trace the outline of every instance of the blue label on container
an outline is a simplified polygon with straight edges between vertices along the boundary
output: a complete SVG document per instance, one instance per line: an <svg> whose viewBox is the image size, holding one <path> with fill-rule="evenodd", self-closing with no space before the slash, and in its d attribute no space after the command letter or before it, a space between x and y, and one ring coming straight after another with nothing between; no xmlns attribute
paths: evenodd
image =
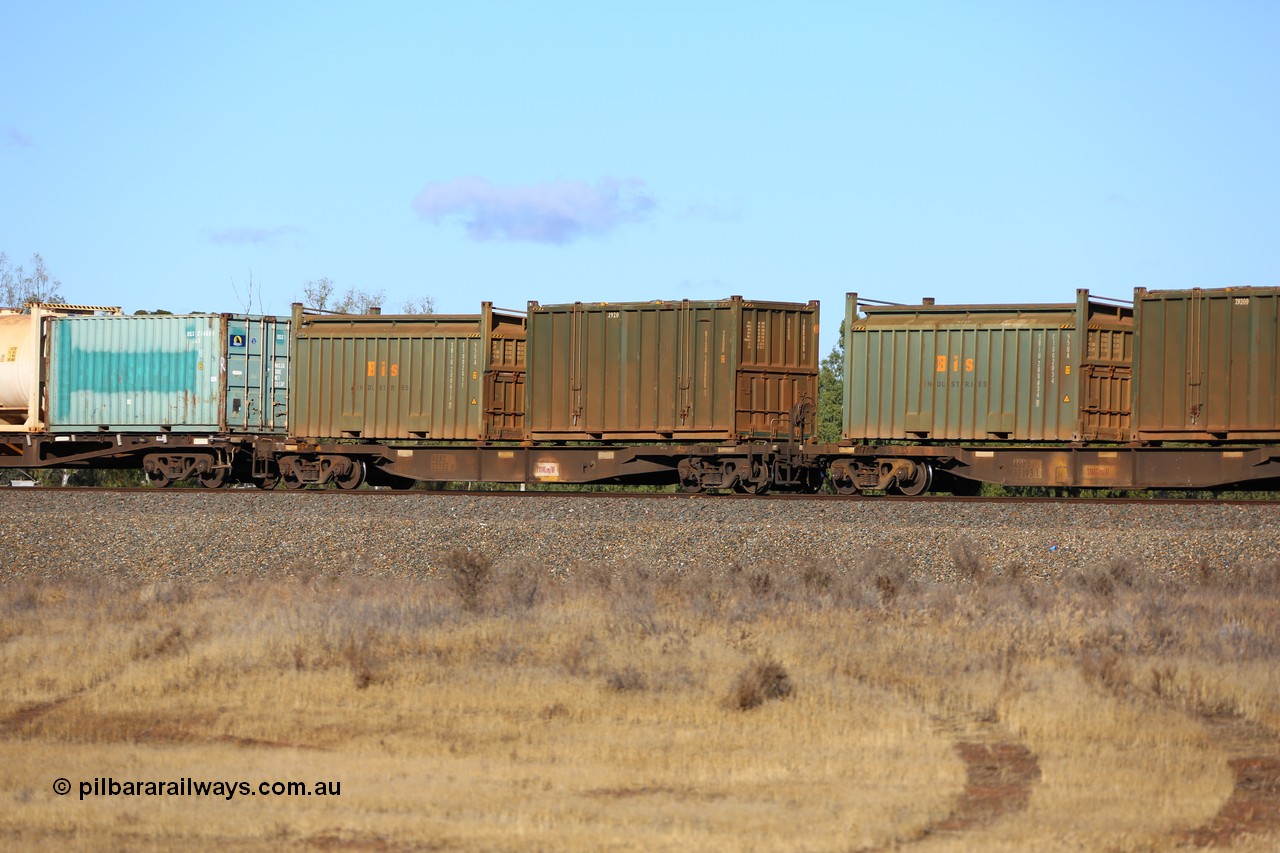
<svg viewBox="0 0 1280 853"><path fill-rule="evenodd" d="M232 333L230 336L229 345L230 347L239 348L245 348L245 334Z"/></svg>

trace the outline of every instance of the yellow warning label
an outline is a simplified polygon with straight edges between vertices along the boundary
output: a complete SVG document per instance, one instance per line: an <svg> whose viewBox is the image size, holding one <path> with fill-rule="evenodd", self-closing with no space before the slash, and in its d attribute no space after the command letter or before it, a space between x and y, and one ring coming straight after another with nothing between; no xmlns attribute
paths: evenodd
<svg viewBox="0 0 1280 853"><path fill-rule="evenodd" d="M1069 403L1070 401L1069 395L1065 395L1067 396L1064 396L1063 401L1065 403Z"/></svg>

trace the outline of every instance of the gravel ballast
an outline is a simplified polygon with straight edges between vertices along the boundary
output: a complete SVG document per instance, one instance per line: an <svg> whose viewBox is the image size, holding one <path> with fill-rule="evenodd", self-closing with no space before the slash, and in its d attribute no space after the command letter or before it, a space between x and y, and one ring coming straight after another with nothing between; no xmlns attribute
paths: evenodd
<svg viewBox="0 0 1280 853"><path fill-rule="evenodd" d="M370 576L413 577L435 572L452 549L474 549L502 564L516 561L564 571L587 563L620 567L635 562L659 571L822 562L836 569L873 560L900 560L910 569L941 577L955 571L958 561L978 559L992 572L1012 570L1040 575L1077 571L1122 558L1139 571L1175 573L1269 562L1280 558L1280 505L981 501L911 502L870 499L858 501L687 499L682 497L486 496L418 493L365 495L240 491L232 493L179 492L125 493L48 489L0 490L0 537L6 558L0 579L53 578L93 570L121 578L206 580L231 575L267 577L305 571Z"/></svg>

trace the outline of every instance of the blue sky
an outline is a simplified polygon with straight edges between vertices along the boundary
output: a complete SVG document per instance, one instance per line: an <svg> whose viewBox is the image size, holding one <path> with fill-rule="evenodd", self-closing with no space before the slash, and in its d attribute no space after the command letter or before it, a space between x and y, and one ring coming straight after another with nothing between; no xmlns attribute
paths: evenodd
<svg viewBox="0 0 1280 853"><path fill-rule="evenodd" d="M446 312L474 312L483 298L498 304L696 298L822 300L824 350L833 342L846 290L898 301L1070 301L1077 286L1115 297L1146 288L1280 284L1276 246L1280 223L1280 2L711 2L120 3L0 1L0 248L17 264L40 251L71 301L175 310L241 310L250 276L259 291L252 308L284 313L308 280L330 277L339 289L386 290L388 311L427 294Z"/></svg>

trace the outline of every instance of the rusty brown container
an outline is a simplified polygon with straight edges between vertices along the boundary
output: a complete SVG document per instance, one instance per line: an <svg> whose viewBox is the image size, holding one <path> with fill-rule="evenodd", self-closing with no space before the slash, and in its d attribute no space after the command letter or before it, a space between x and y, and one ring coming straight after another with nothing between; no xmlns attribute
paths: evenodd
<svg viewBox="0 0 1280 853"><path fill-rule="evenodd" d="M750 302L736 296L725 300L633 303L580 303L542 306L535 302L529 304L529 391L527 407L530 436L536 440L723 440L789 437L798 406L817 403L819 303ZM801 420L805 439L812 433L811 418Z"/></svg>
<svg viewBox="0 0 1280 853"><path fill-rule="evenodd" d="M1130 395L1133 354L1133 310L1126 304L1090 298L1087 290L1078 290L1075 303L1028 305L893 305L860 303L857 294L847 294L845 325L844 439L853 442L920 439L947 441L1127 441L1130 429Z"/></svg>
<svg viewBox="0 0 1280 853"><path fill-rule="evenodd" d="M1280 438L1280 339L1280 288L1240 288L1157 291L1138 290L1134 299L1139 340L1135 387L1136 413L1133 437L1140 440L1274 440Z"/></svg>
<svg viewBox="0 0 1280 853"><path fill-rule="evenodd" d="M475 315L357 315L306 313L301 305L294 305L294 382L291 393L291 435L302 438L485 440L521 439L524 432L525 316L496 309L486 302Z"/></svg>

